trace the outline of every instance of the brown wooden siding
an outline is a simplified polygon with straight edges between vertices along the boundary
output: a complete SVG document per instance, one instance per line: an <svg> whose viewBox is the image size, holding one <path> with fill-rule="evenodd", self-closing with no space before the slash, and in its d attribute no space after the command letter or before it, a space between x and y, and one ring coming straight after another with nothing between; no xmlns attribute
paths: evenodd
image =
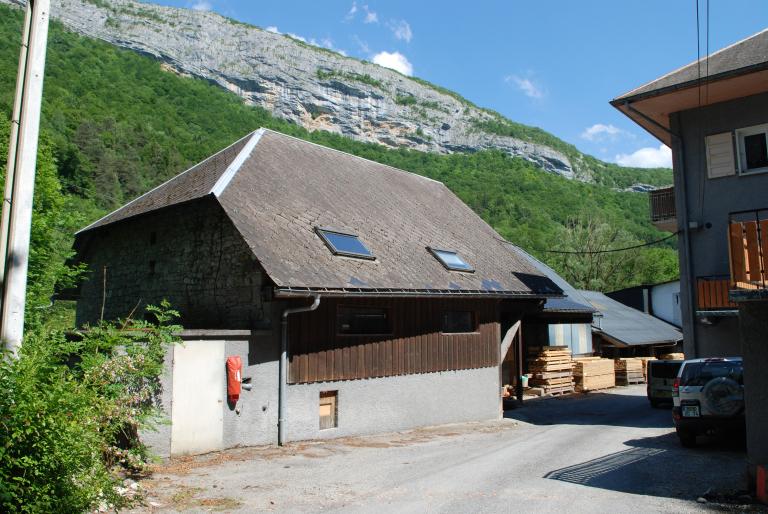
<svg viewBox="0 0 768 514"><path fill-rule="evenodd" d="M289 322L290 353L289 358L289 383L298 383L369 378L497 366L499 361L500 327L498 320L498 302L493 300L447 299L336 299L324 298L316 311L292 315ZM392 334L381 336L336 335L336 314L338 305L346 306L388 308ZM472 310L475 314L477 332L464 334L444 334L440 332L442 313L448 310Z"/></svg>

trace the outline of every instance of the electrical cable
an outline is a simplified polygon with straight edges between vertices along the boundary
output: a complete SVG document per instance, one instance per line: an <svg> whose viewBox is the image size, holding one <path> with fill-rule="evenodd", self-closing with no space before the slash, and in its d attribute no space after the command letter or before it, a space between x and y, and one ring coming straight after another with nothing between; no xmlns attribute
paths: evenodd
<svg viewBox="0 0 768 514"><path fill-rule="evenodd" d="M548 253L582 255L590 255L612 253L630 250L654 245L670 239L678 235L682 231L677 231L663 238L649 242L639 244L627 247L613 249L590 251L577 251L555 250L540 250L543 252ZM504 243L518 246L514 243L506 240L502 238L495 238Z"/></svg>

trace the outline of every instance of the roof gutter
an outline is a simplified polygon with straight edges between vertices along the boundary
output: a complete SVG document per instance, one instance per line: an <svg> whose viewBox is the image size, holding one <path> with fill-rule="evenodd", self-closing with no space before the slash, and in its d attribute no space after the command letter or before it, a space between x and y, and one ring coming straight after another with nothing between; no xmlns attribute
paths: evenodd
<svg viewBox="0 0 768 514"><path fill-rule="evenodd" d="M690 223L688 218L687 197L687 185L686 181L683 139L680 135L659 123L633 107L631 102L627 100L621 104L628 110L669 135L674 143L672 147L676 147L676 158L672 163L677 162L680 190L680 194L676 196L676 214L679 218L678 228L682 227L683 244L681 248L681 258L683 266L687 273L687 286L684 293L688 308L685 314L690 327L689 335L693 350L694 356L698 356L698 348L695 330L695 318L693 292L693 275L691 265ZM678 206L677 198L682 198L682 205Z"/></svg>
<svg viewBox="0 0 768 514"><path fill-rule="evenodd" d="M282 320L281 351L279 365L278 406L278 445L281 446L285 443L285 433L286 421L285 417L286 403L287 375L287 355L289 347L288 334L288 316L292 314L313 311L317 309L320 303L321 298L320 294L315 293L310 295L304 295L313 298L313 303L307 306L285 309L282 314Z"/></svg>

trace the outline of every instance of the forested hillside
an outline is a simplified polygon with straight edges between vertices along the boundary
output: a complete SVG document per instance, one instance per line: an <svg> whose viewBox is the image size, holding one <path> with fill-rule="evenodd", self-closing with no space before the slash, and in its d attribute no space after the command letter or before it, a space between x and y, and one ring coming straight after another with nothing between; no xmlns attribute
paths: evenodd
<svg viewBox="0 0 768 514"><path fill-rule="evenodd" d="M63 255L76 224L83 224L122 204L255 129L263 126L442 181L505 237L561 270L565 269L563 256L550 250L581 250L585 242L584 231L588 232L593 249L634 245L664 237L649 223L646 194L616 192L611 186L628 185L643 172L608 165L600 185L580 182L544 172L528 161L491 150L468 154L441 155L364 143L321 131L310 132L294 124L272 117L266 110L245 105L240 98L209 83L168 72L156 60L72 33L57 23L51 23L45 84L42 129L62 188L62 205L76 212L53 228L60 234L56 255ZM573 274L579 286L604 289L673 278L676 274L676 254L670 241L661 246L601 256L601 261L580 257L569 257L569 269L594 270L584 274ZM0 86L0 107L5 121L10 117L22 20L21 11L0 5ZM656 171L648 182L663 182L664 172Z"/></svg>

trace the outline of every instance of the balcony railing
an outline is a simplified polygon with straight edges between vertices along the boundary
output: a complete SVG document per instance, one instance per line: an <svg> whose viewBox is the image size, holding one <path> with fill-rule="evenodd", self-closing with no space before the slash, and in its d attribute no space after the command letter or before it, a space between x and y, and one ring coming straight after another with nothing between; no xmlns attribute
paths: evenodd
<svg viewBox="0 0 768 514"><path fill-rule="evenodd" d="M697 311L715 311L734 310L738 308L737 304L730 301L729 296L730 280L728 276L714 276L710 277L701 277L697 278Z"/></svg>
<svg viewBox="0 0 768 514"><path fill-rule="evenodd" d="M670 187L651 191L649 193L650 216L653 223L662 230L673 231L677 230L676 215L676 211L673 187Z"/></svg>
<svg viewBox="0 0 768 514"><path fill-rule="evenodd" d="M728 234L729 242L731 284L730 288L736 290L752 291L765 290L768 284L768 209L743 211L730 214Z"/></svg>

